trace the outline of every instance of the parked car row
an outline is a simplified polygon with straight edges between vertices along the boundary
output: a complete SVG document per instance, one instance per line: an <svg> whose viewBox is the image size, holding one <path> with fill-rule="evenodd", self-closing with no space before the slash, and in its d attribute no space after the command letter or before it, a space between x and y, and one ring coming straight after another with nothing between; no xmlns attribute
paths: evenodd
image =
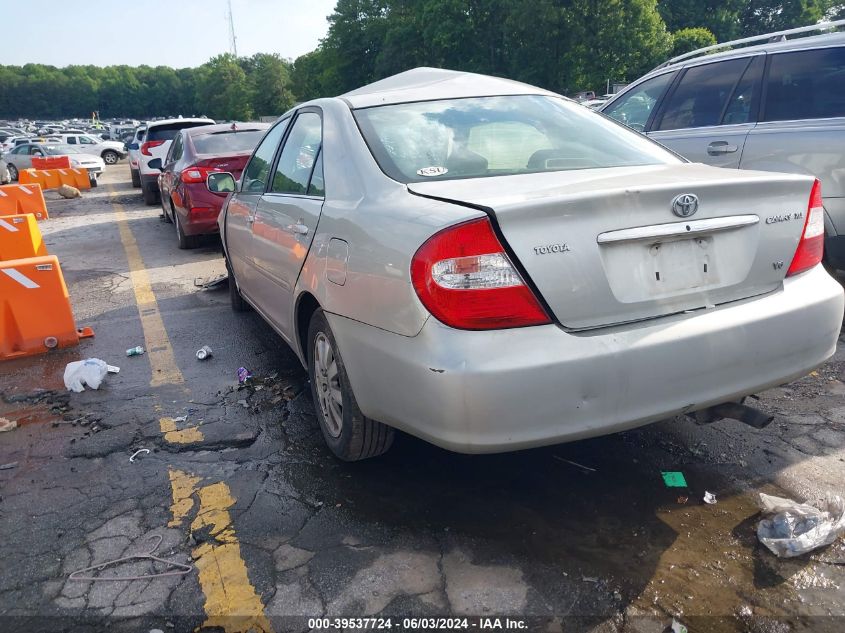
<svg viewBox="0 0 845 633"><path fill-rule="evenodd" d="M105 161L99 156L85 153L77 147L69 144L26 143L18 146L1 156L8 169L10 180L17 181L20 171L32 168L32 157L59 156L68 156L72 167L83 167L97 179L105 169Z"/></svg>

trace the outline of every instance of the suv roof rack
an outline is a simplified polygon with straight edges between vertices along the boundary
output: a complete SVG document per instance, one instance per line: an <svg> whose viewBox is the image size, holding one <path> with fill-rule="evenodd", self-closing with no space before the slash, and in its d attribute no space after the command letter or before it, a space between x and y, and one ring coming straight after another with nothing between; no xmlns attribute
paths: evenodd
<svg viewBox="0 0 845 633"><path fill-rule="evenodd" d="M762 35L754 36L717 44L698 49L672 58L656 67L655 70L673 65L681 61L700 56L712 51L731 48L739 45L743 45L758 42L766 42L785 41L789 36L818 31L824 31L841 27L845 27L845 19L836 21L822 22L814 25L785 30Z"/></svg>

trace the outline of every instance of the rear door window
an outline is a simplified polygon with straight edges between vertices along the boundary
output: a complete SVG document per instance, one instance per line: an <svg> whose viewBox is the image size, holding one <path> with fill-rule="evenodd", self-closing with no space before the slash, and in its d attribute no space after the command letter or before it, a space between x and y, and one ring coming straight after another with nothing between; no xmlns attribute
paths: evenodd
<svg viewBox="0 0 845 633"><path fill-rule="evenodd" d="M259 144L244 171L242 177L243 185L241 190L245 193L264 193L268 179L272 162L290 120L286 119L275 125Z"/></svg>
<svg viewBox="0 0 845 633"><path fill-rule="evenodd" d="M718 125L726 105L749 62L749 58L740 58L693 67L687 70L677 86L669 96L659 122L655 129L666 130L693 128Z"/></svg>
<svg viewBox="0 0 845 633"><path fill-rule="evenodd" d="M740 81L737 85L725 111L721 123L722 125L742 124L756 121L756 117L762 84L762 74L764 63L764 55L755 57L744 73Z"/></svg>
<svg viewBox="0 0 845 633"><path fill-rule="evenodd" d="M671 83L672 79L676 76L676 72L669 72L645 81L633 88L626 94L620 97L603 112L618 121L638 131L643 131L656 104Z"/></svg>
<svg viewBox="0 0 845 633"><path fill-rule="evenodd" d="M297 117L281 153L270 190L274 193L306 194L315 162L320 148L322 137L322 122L320 116L313 112L304 112Z"/></svg>
<svg viewBox="0 0 845 633"><path fill-rule="evenodd" d="M837 47L775 54L771 56L763 121L819 119L845 116L845 48Z"/></svg>

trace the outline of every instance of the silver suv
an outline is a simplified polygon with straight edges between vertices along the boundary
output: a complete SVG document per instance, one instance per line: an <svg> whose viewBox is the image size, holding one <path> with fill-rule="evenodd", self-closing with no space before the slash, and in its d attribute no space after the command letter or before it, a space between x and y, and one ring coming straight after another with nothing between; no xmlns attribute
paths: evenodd
<svg viewBox="0 0 845 633"><path fill-rule="evenodd" d="M600 111L662 143L692 161L721 167L812 174L821 180L825 210L826 257L830 265L845 270L845 31L805 37L809 32L845 27L844 20L730 42L696 51L669 60L615 96Z"/></svg>

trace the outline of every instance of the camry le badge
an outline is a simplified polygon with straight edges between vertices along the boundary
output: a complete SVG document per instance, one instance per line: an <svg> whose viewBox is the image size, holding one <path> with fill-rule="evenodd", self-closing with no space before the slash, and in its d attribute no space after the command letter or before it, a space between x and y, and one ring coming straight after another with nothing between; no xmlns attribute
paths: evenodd
<svg viewBox="0 0 845 633"><path fill-rule="evenodd" d="M673 213L679 217L686 218L695 214L698 209L699 203L698 197L694 194L680 194L673 199L671 205Z"/></svg>

